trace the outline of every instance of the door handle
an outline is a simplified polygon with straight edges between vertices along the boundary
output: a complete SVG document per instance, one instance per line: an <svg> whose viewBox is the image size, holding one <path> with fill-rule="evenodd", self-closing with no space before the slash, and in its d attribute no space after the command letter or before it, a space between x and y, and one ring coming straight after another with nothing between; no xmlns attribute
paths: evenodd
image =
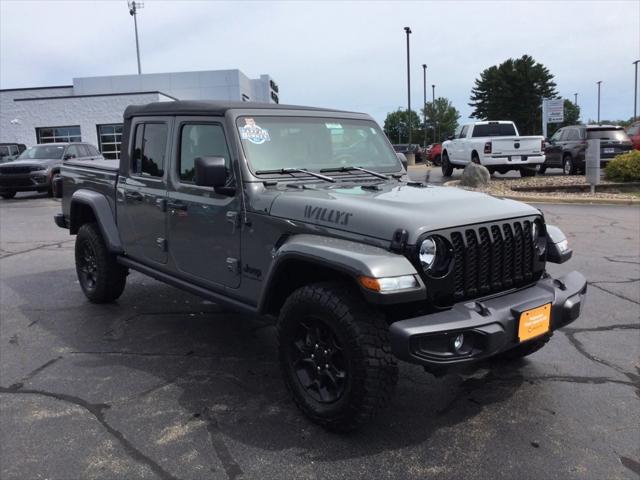
<svg viewBox="0 0 640 480"><path fill-rule="evenodd" d="M143 200L143 195L140 193L136 191L128 191L124 193L125 198L132 200L141 201Z"/></svg>
<svg viewBox="0 0 640 480"><path fill-rule="evenodd" d="M180 202L168 202L167 205L169 209L177 210L186 211L188 208L187 204Z"/></svg>

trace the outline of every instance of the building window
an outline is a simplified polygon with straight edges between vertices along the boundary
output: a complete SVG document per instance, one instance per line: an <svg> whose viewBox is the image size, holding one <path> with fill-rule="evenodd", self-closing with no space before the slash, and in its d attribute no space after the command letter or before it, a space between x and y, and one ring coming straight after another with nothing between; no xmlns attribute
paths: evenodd
<svg viewBox="0 0 640 480"><path fill-rule="evenodd" d="M245 102L249 101L250 99L250 97L248 95L244 94L242 94L242 101Z"/></svg>
<svg viewBox="0 0 640 480"><path fill-rule="evenodd" d="M36 128L36 133L38 144L62 142L81 142L81 135L80 126L66 126L64 127L44 127Z"/></svg>
<svg viewBox="0 0 640 480"><path fill-rule="evenodd" d="M122 140L123 124L112 124L108 125L97 125L98 139L98 143L99 149L105 159L119 159Z"/></svg>

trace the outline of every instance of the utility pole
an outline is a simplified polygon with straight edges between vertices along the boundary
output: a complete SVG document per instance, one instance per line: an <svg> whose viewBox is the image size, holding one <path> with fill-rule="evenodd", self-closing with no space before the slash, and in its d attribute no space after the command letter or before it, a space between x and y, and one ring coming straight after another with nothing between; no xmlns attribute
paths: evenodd
<svg viewBox="0 0 640 480"><path fill-rule="evenodd" d="M129 13L133 17L134 21L136 47L137 61L138 75L142 74L141 73L141 66L140 55L138 34L137 21L137 10L144 7L144 3L133 1L128 1Z"/></svg>
<svg viewBox="0 0 640 480"><path fill-rule="evenodd" d="M635 66L635 71L634 92L634 121L637 120L637 108L638 100L637 102L638 88L638 64L640 60L635 60L637 61L632 62Z"/></svg>
<svg viewBox="0 0 640 480"><path fill-rule="evenodd" d="M424 93L423 102L423 109L424 131L424 144L423 146L426 150L427 142L427 134L426 111L426 74L427 66L428 65L424 64L422 65L423 69L423 89Z"/></svg>
<svg viewBox="0 0 640 480"><path fill-rule="evenodd" d="M411 104L410 81L410 35L412 32L410 27L404 27L406 33L406 37L407 65L407 83L408 105L408 110L407 108L408 116L408 144L411 145L412 140L411 117Z"/></svg>
<svg viewBox="0 0 640 480"><path fill-rule="evenodd" d="M435 117L436 112L435 107L435 86L436 85L432 84L432 110L434 114L434 116ZM434 118L433 120L434 122L433 127L434 139L434 143L439 143L437 142L436 133L436 119Z"/></svg>
<svg viewBox="0 0 640 480"><path fill-rule="evenodd" d="M598 81L597 83L598 87L597 107L597 120L598 126L600 123L600 99L601 85L602 81Z"/></svg>

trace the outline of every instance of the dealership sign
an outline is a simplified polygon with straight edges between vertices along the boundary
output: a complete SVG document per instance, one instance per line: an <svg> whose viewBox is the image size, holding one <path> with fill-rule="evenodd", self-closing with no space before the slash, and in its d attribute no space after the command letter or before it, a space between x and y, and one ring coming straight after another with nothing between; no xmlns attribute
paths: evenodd
<svg viewBox="0 0 640 480"><path fill-rule="evenodd" d="M545 119L547 123L562 123L564 120L564 99L548 99L543 101L543 110L545 113Z"/></svg>

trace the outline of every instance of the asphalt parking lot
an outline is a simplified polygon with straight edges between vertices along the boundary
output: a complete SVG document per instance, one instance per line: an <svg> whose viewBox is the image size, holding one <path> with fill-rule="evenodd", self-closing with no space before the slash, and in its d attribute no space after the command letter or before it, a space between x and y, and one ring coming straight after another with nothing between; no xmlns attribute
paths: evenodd
<svg viewBox="0 0 640 480"><path fill-rule="evenodd" d="M391 407L363 430L349 435L334 435L312 425L298 412L286 392L277 367L274 330L269 322L219 310L215 305L135 273L130 274L126 291L117 303L100 306L89 304L79 289L73 262L74 238L53 224L52 215L59 211L59 201L40 196L21 195L13 201L0 201L0 478L4 479L125 479L442 478L483 479L487 478L630 479L640 476L640 210L636 207L568 205L540 205L549 223L557 224L568 234L575 256L567 265L549 265L551 273L581 270L590 281L586 310L578 321L555 335L547 348L516 364L487 363L472 372L436 378L411 365L401 365L399 386Z"/></svg>

